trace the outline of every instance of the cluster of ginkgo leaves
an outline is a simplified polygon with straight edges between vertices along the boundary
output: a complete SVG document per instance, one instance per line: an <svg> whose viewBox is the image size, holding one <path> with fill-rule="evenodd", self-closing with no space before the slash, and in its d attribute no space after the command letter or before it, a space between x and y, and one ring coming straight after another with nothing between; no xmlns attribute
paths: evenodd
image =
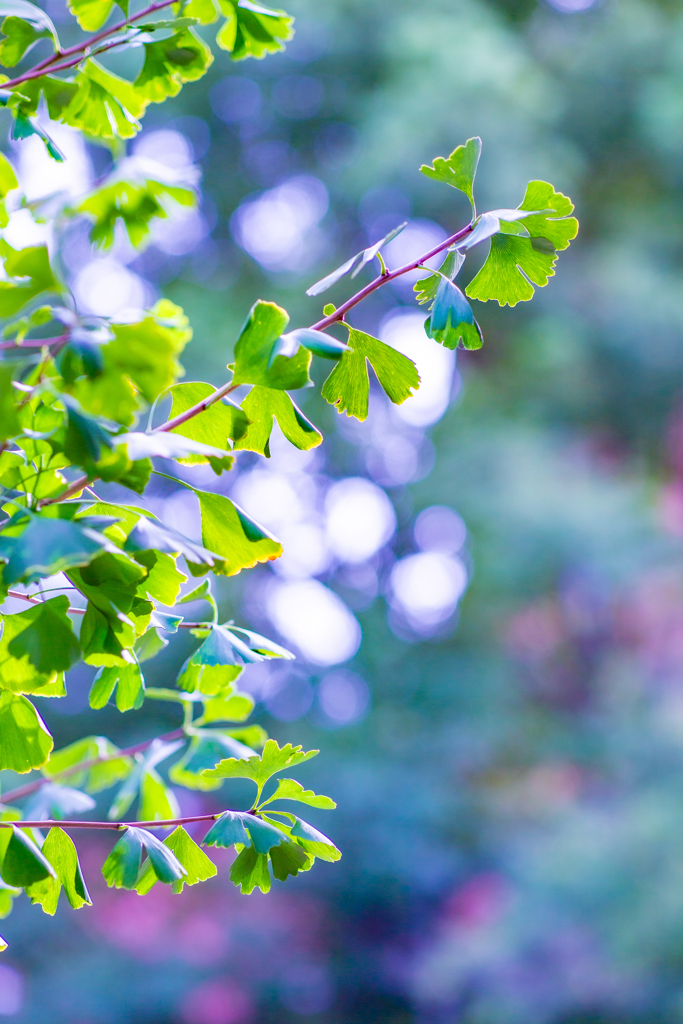
<svg viewBox="0 0 683 1024"><path fill-rule="evenodd" d="M235 61L276 51L290 37L292 18L248 0L157 2L133 15L124 0L117 4L125 18L109 26L112 0L71 0L70 7L82 30L96 33L64 50L46 13L25 0L1 0L0 63L21 69L14 79L5 76L0 98L11 119L14 140L38 134L55 160L62 158L50 135L50 121L62 122L112 150L109 176L77 201L62 195L27 204L10 161L0 153L0 353L0 599L5 602L0 640L0 770L40 775L4 793L0 813L0 916L22 889L48 913L54 914L62 887L73 908L91 902L69 831L88 824L98 794L117 786L100 827L123 831L102 868L107 884L147 893L158 880L180 891L215 874L213 863L184 827L172 787L211 791L230 778L250 778L258 789L251 809L203 816L211 825L201 845L236 848L231 877L245 894L311 867L316 857L332 862L341 856L333 842L291 811L272 808L282 800L324 809L335 804L286 777L264 798L269 779L317 754L277 743L249 720L254 700L236 686L249 664L294 656L277 643L231 622L221 622L209 574L229 577L281 555L281 544L221 490L204 490L173 476L197 496L201 517L201 543L189 538L136 503L154 473L169 474L169 465L210 466L219 479L242 449L270 457L269 442L276 423L289 443L304 451L321 444L322 434L300 411L289 392L310 386L313 356L333 362L321 395L338 410L362 420L369 414L370 368L390 402L403 403L420 385L413 361L347 322L344 315L369 292L426 261L434 252L394 270L387 269L380 251L403 226L356 255L308 290L315 296L378 260L381 274L338 308L328 304L316 325L288 330L288 313L270 301L255 302L236 341L225 385L183 381L179 357L193 334L181 309L164 299L131 324L82 313L44 244L14 250L1 235L12 210L23 204L36 219L52 218L58 248L61 227L80 217L90 221L92 245L108 249L122 230L136 249L148 244L156 222L197 201L194 189L125 174L123 141L135 135L147 105L176 95L184 83L202 76L214 57L197 28L221 20L216 41ZM472 189L482 143L474 138L421 171L465 193L473 206L471 221L438 248L444 261L415 285L418 302L429 305L425 342L475 349L483 342L471 305L455 281L470 248L490 238L489 257L465 291L470 298L513 305L547 283L558 255L579 229L569 200L544 181L530 182L520 207L477 215ZM31 697L64 697L67 672L81 660L97 669L89 699L93 710L113 703L121 713L136 710L148 699L174 702L183 715L177 731L123 751L101 736L88 736L58 751ZM144 667L179 629L189 629L199 642L170 688L147 686ZM135 45L143 49L140 71L135 81L123 81L95 59L97 55ZM114 483L131 494L129 501L102 500L97 482ZM202 621L186 622L181 606L200 601L209 609ZM26 71L24 61L35 45L50 51ZM334 324L346 331L342 341L326 332ZM163 399L170 402L169 416L158 423ZM170 831L163 841L150 829L156 826ZM162 775L157 768L177 754ZM134 806L136 819L122 821ZM241 401L228 398L240 387Z"/></svg>

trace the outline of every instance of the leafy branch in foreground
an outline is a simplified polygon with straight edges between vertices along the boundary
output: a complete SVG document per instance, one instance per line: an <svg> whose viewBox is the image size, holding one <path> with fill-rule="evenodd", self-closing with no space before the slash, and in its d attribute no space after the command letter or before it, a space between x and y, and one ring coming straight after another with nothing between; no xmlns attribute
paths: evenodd
<svg viewBox="0 0 683 1024"><path fill-rule="evenodd" d="M554 274L555 261L579 229L569 200L546 182L531 182L519 207L476 214L473 185L482 143L474 138L422 172L466 194L473 218L445 241L403 267L388 269L381 251L403 226L358 253L308 289L314 297L378 260L380 274L308 327L290 328L288 312L270 301L255 302L236 341L229 377L220 387L184 380L179 358L193 335L182 309L164 298L134 323L118 323L80 311L44 245L15 250L1 235L0 340L0 599L19 600L29 607L4 611L0 650L0 770L42 773L6 792L0 812L0 914L6 914L19 891L54 914L62 887L74 909L91 903L69 830L118 830L123 833L102 867L107 884L147 893L158 881L178 891L215 875L215 866L182 826L211 821L201 846L236 847L230 876L244 894L309 869L316 857L330 862L341 856L333 842L278 801L331 810L334 802L285 777L267 794L272 777L302 764L318 752L278 744L249 719L255 703L237 684L250 664L294 656L279 644L219 616L210 576L233 576L281 555L280 542L222 492L222 474L230 472L241 449L269 457L274 423L293 446L305 451L322 443L322 436L289 394L310 385L314 357L332 365L321 395L340 412L364 420L369 409L370 368L390 402L401 404L419 388L419 376L412 360L347 322L346 314L371 293L414 269L425 269L415 288L417 301L427 306L426 337L449 348L479 348L483 337L468 298L513 305L527 299ZM214 56L195 28L220 21L216 42L236 60L277 51L291 35L291 17L248 0L192 0L174 4L167 20L150 20L169 0L130 15L124 0L118 3L126 18L105 28L113 7L111 0L71 0L71 11L90 37L64 50L46 13L24 0L1 0L3 66L16 67L35 46L51 47L50 55L3 84L0 100L11 118L14 139L38 134L55 160L62 158L37 116L42 98L51 117L112 148L115 158L110 174L81 199L50 197L50 206L29 205L35 216L54 219L56 230L80 219L89 224L92 244L107 249L121 225L134 248L144 248L157 221L197 200L192 189L125 174L122 141L134 136L149 103L163 101L206 72ZM96 669L89 700L94 711L112 703L125 714L154 699L177 705L183 723L171 732L121 750L102 736L86 736L58 752L32 698L65 696L67 672L80 660ZM171 478L194 493L201 516L201 540L189 538L136 503L154 472L167 477L169 461L188 468L190 480ZM182 818L173 787L212 791L234 778L250 780L257 788L251 808ZM180 629L189 629L197 644L170 687L149 686L145 668ZM142 44L144 63L135 81L125 81L95 59L110 51ZM0 230L7 225L19 185L11 163L0 154ZM489 241L490 253L464 293L455 282L471 247ZM98 481L117 484L130 492L129 501L104 501L95 490ZM105 821L88 821L96 793L113 790ZM216 476L216 490L204 490L190 481L195 466L209 466ZM205 617L187 621L182 606L204 601ZM154 425L159 403L168 397L171 415ZM343 341L326 333L333 324L345 331ZM429 271L424 264L441 254L441 267ZM174 828L162 841L149 830ZM230 400L237 388L249 389L240 402Z"/></svg>

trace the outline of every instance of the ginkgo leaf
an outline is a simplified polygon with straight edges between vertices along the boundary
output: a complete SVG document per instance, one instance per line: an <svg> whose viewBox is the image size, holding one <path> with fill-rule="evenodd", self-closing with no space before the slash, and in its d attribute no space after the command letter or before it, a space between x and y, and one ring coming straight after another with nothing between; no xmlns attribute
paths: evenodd
<svg viewBox="0 0 683 1024"><path fill-rule="evenodd" d="M217 871L216 867L210 859L192 839L182 826L178 826L163 842L173 853L185 869L185 875L180 879L172 883L172 891L177 894L182 892L184 885L194 885L216 875ZM149 892L158 879L150 862L143 869L136 886L136 890L141 896Z"/></svg>
<svg viewBox="0 0 683 1024"><path fill-rule="evenodd" d="M300 450L308 450L321 444L322 436L317 429L303 414L286 391L263 387L254 386L242 403L242 408L250 422L246 434L235 443L235 449L245 449L270 457L269 441L273 428L273 420L277 422L287 440Z"/></svg>
<svg viewBox="0 0 683 1024"><path fill-rule="evenodd" d="M301 746L294 747L289 743L280 748L275 740L269 739L266 743L260 757L240 760L232 758L222 760L214 769L210 769L203 772L204 777L211 778L245 778L253 780L257 786L259 795L264 784L273 774L301 763L317 755L319 751L315 750L304 752Z"/></svg>
<svg viewBox="0 0 683 1024"><path fill-rule="evenodd" d="M61 121L92 136L107 139L121 138L126 139L134 137L141 127L138 118L143 115L148 101L136 91L133 84L107 70L91 57L83 66L75 81L79 88L69 106L63 111Z"/></svg>
<svg viewBox="0 0 683 1024"><path fill-rule="evenodd" d="M321 795L317 795L311 790L305 790L299 782L293 779L279 779L276 791L265 801L259 806L263 807L276 800L287 799L303 803L321 809L334 809L337 805L331 798Z"/></svg>
<svg viewBox="0 0 683 1024"><path fill-rule="evenodd" d="M309 824L296 816L292 816L295 821L290 831L290 835L297 838L305 851L313 857L317 857L328 862L335 862L341 858L341 853L329 838Z"/></svg>
<svg viewBox="0 0 683 1024"><path fill-rule="evenodd" d="M323 293L349 272L352 278L356 277L363 267L377 256L382 247L399 235L407 225L407 222L403 222L379 241L357 253L342 265L320 280L315 283L306 290L307 295L313 297Z"/></svg>
<svg viewBox="0 0 683 1024"><path fill-rule="evenodd" d="M114 244L116 224L121 221L125 227L130 241L134 248L141 248L150 239L150 227L155 220L167 218L174 206L191 207L196 206L196 193L191 189L168 184L151 179L138 181L126 180L113 182L96 190L79 203L76 209L94 221L90 234L91 241L101 249L108 250Z"/></svg>
<svg viewBox="0 0 683 1024"><path fill-rule="evenodd" d="M49 832L40 852L52 866L56 877L48 877L41 881L36 882L26 889L32 903L40 903L46 913L53 915L56 911L62 887L72 908L79 909L83 906L92 904L83 876L74 842L61 828L53 827Z"/></svg>
<svg viewBox="0 0 683 1024"><path fill-rule="evenodd" d="M138 820L142 821L165 820L170 820L180 816L180 809L176 798L172 790L167 787L157 772L153 768L145 771L142 776L140 787L140 798L137 815Z"/></svg>
<svg viewBox="0 0 683 1024"><path fill-rule="evenodd" d="M268 53L273 53L284 49L284 42L292 38L293 32L292 26L294 20L282 11L270 9L250 0L217 0L222 13L227 17L215 39L220 47L230 52L232 59L236 61L251 57L261 59Z"/></svg>
<svg viewBox="0 0 683 1024"><path fill-rule="evenodd" d="M304 387L311 383L308 372L311 360L311 352L302 345L290 356L272 353L278 341L289 321L289 317L285 310L273 303L259 300L253 306L243 327L235 347L235 363L233 385L248 383L283 390L292 390Z"/></svg>
<svg viewBox="0 0 683 1024"><path fill-rule="evenodd" d="M120 888L134 889L137 883L142 853L146 851L152 868L158 880L169 884L182 878L188 873L171 849L146 829L128 826L122 837L113 848L103 866L102 872L108 886Z"/></svg>
<svg viewBox="0 0 683 1024"><path fill-rule="evenodd" d="M284 881L290 876L296 876L300 870L308 870L312 864L312 860L299 844L285 841L281 844L272 848L270 852L270 857L273 875L276 879Z"/></svg>
<svg viewBox="0 0 683 1024"><path fill-rule="evenodd" d="M465 349L477 349L482 346L483 340L481 332L470 305L460 289L446 277L442 277L429 316L425 323L425 329L427 336L443 344L445 348L456 349L461 342Z"/></svg>
<svg viewBox="0 0 683 1024"><path fill-rule="evenodd" d="M145 682L139 664L136 662L129 664L101 667L92 683L89 698L90 706L94 709L103 708L110 700L116 689L116 705L119 711L123 712L141 707L144 701Z"/></svg>
<svg viewBox="0 0 683 1024"><path fill-rule="evenodd" d="M66 785L47 783L34 793L23 808L23 816L28 820L60 820L84 814L95 807L95 801L87 794Z"/></svg>
<svg viewBox="0 0 683 1024"><path fill-rule="evenodd" d="M52 865L26 831L12 825L10 831L11 835L5 850L1 868L3 880L11 886L25 886L49 877L56 878L56 873Z"/></svg>
<svg viewBox="0 0 683 1024"><path fill-rule="evenodd" d="M440 157L435 158L432 166L422 165L420 169L422 173L436 181L444 182L461 191L468 197L472 206L473 214L477 213L473 193L473 185L481 152L481 140L478 136L468 139L465 144L457 147L447 159Z"/></svg>
<svg viewBox="0 0 683 1024"><path fill-rule="evenodd" d="M270 533L253 520L231 500L220 494L195 490L200 504L202 528L202 543L208 550L220 555L220 561L214 562L213 573L232 576L259 563L272 560L282 555L282 546ZM203 575L208 569L188 560L188 566L194 575Z"/></svg>
<svg viewBox="0 0 683 1024"><path fill-rule="evenodd" d="M123 545L125 551L135 553L138 561L138 553L151 551L168 552L186 557L191 562L208 567L214 566L219 557L172 528L143 516L142 515L129 534Z"/></svg>
<svg viewBox="0 0 683 1024"><path fill-rule="evenodd" d="M171 385L184 371L176 359L193 336L183 309L163 298L153 308L147 317L136 324L112 324L115 338L102 349L107 370L129 377L147 401L151 402Z"/></svg>
<svg viewBox="0 0 683 1024"><path fill-rule="evenodd" d="M438 272L431 273L425 278L419 280L412 286L416 294L416 299L419 304L431 303L435 298L443 276L451 280L456 277L465 259L464 255L455 248L450 248L447 253L446 257Z"/></svg>
<svg viewBox="0 0 683 1024"><path fill-rule="evenodd" d="M16 581L31 582L79 566L85 566L104 551L114 551L115 547L106 537L85 524L52 517L31 515L26 526L12 536L6 525L0 537L0 558L7 561L3 575L6 582L10 584ZM18 514L17 521L21 526L21 518Z"/></svg>
<svg viewBox="0 0 683 1024"><path fill-rule="evenodd" d="M50 263L47 247L43 245L29 247L16 251L3 239L0 243L0 255L3 259L7 280L0 281L0 317L13 316L27 303L43 293L60 293L63 289L53 273Z"/></svg>
<svg viewBox="0 0 683 1024"><path fill-rule="evenodd" d="M25 16L23 4L17 4L22 10L22 14L18 16L14 14L4 17L1 28L4 37L0 41L0 63L5 67L14 67L33 47L42 38L51 38L56 41L56 33L51 21L41 10L44 19L36 19L30 20ZM35 6L26 2L25 7L31 9L36 10Z"/></svg>
<svg viewBox="0 0 683 1024"><path fill-rule="evenodd" d="M237 758L247 758L258 755L254 751L219 729L202 729L195 732L187 749L180 760L169 768L169 778L175 784L202 791L212 791L222 786L222 780L206 779L202 774L205 769L211 768L227 755Z"/></svg>
<svg viewBox="0 0 683 1024"><path fill-rule="evenodd" d="M114 0L68 0L68 8L76 18L81 28L86 31L93 31L99 29L106 21L114 5ZM127 16L127 0L117 0L117 4Z"/></svg>
<svg viewBox="0 0 683 1024"><path fill-rule="evenodd" d="M542 181L533 181L528 184L524 199L518 210L530 211L517 222L528 232L529 237L503 232L492 236L490 254L484 265L466 289L467 296L482 301L496 300L502 306L507 304L514 306L517 302L530 300L534 294L533 283L543 288L553 274L558 252L566 248L578 232L578 221L570 215L574 208L568 197L556 192L550 184Z"/></svg>
<svg viewBox="0 0 683 1024"><path fill-rule="evenodd" d="M248 416L242 409L226 401L213 402L209 408L193 417L170 432L219 449L226 448L229 440L233 442L239 441L245 434L249 425ZM172 405L169 419L173 419L211 396L216 390L212 385L200 382L175 384L170 390ZM192 465L210 464L218 475L225 469L230 469L234 461L231 456L220 459L195 453L177 459L181 464Z"/></svg>
<svg viewBox="0 0 683 1024"><path fill-rule="evenodd" d="M201 78L213 62L213 56L210 49L191 27L177 33L166 39L144 44L145 58L143 66L134 83L136 90L149 102L164 102L166 98L176 96L184 83Z"/></svg>
<svg viewBox="0 0 683 1024"><path fill-rule="evenodd" d="M255 888L259 888L265 894L270 891L271 881L268 866L268 856L257 852L251 845L241 851L231 866L230 878L236 886L240 887L242 894L250 894Z"/></svg>
<svg viewBox="0 0 683 1024"><path fill-rule="evenodd" d="M419 387L420 377L412 360L383 342L353 328L349 328L349 338L350 350L342 356L323 386L322 395L331 404L335 405L339 413L344 412L360 420L366 419L368 414L370 384L367 365L371 365L381 386L391 401L399 405L412 395L414 389Z"/></svg>
<svg viewBox="0 0 683 1024"><path fill-rule="evenodd" d="M80 647L67 614L70 602L66 596L59 596L28 608L22 612L4 617L3 633L0 639L0 687L19 693L30 693L53 681L55 676L66 671L80 659Z"/></svg>
<svg viewBox="0 0 683 1024"><path fill-rule="evenodd" d="M133 767L133 761L129 756L115 757L119 752L118 748L103 736L87 736L51 754L49 759L42 769L43 774L50 778L81 763L96 762L68 776L70 784L91 793L95 793L107 788L129 775Z"/></svg>

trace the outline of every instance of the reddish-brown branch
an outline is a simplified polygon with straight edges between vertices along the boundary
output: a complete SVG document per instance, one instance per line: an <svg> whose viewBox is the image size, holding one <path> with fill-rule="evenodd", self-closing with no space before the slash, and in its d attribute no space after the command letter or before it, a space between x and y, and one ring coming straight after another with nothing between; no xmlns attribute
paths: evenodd
<svg viewBox="0 0 683 1024"><path fill-rule="evenodd" d="M40 77L44 74L66 69L79 63L83 54L111 35L124 30L129 25L139 21L160 10L171 5L176 0L161 0L157 3L153 3L134 16L123 20L78 44L55 53L50 57L45 59L29 71L3 84L3 89L12 89L24 82ZM74 59L62 64L58 63L75 55L81 55ZM123 45L127 40L123 39L113 45Z"/></svg>
<svg viewBox="0 0 683 1024"><path fill-rule="evenodd" d="M12 590L8 590L7 596L16 599L22 600L34 604L41 604L43 599L38 594L30 595ZM188 622L184 621L179 623L177 628L184 628L188 629L199 628L206 626L206 622ZM84 615L87 609L71 606L66 610L70 614Z"/></svg>
<svg viewBox="0 0 683 1024"><path fill-rule="evenodd" d="M156 821L138 821L116 822L66 820L0 821L0 827L10 827L15 826L23 828L46 828L51 827L119 830L127 827L150 828L166 828L195 822L212 821L219 817L222 812Z"/></svg>

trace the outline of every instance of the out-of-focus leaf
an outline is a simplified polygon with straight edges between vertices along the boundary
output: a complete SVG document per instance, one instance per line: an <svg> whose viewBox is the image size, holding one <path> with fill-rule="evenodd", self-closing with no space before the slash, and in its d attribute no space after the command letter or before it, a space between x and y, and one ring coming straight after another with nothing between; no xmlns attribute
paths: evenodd
<svg viewBox="0 0 683 1024"><path fill-rule="evenodd" d="M63 122L96 138L111 139L119 138L126 139L134 137L141 127L138 118L143 115L148 101L136 91L132 83L109 71L91 57L82 67L76 79L78 90L70 104L63 112L61 118Z"/></svg>
<svg viewBox="0 0 683 1024"><path fill-rule="evenodd" d="M119 753L119 749L105 737L91 736L76 741L68 746L52 753L47 763L43 767L41 772L48 777L54 777L66 770L87 761L105 757L110 759L68 775L69 784L93 794L107 788L129 775L135 762L129 757L111 757Z"/></svg>
<svg viewBox="0 0 683 1024"><path fill-rule="evenodd" d="M252 308L235 346L235 357L234 384L254 384L281 390L291 390L305 387L311 383L308 371L311 360L311 352L304 347L300 347L290 356L274 354L274 350L290 318L285 310L273 303L259 300Z"/></svg>
<svg viewBox="0 0 683 1024"><path fill-rule="evenodd" d="M149 769L143 773L140 789L140 799L137 816L139 821L167 820L176 818L180 816L180 809L177 801L172 791L166 787L158 773L153 769Z"/></svg>
<svg viewBox="0 0 683 1024"><path fill-rule="evenodd" d="M43 293L60 293L63 289L52 272L47 247L43 245L29 247L16 251L3 239L0 243L0 254L4 261L4 269L8 279L0 281L0 317L13 316L27 303Z"/></svg>
<svg viewBox="0 0 683 1024"><path fill-rule="evenodd" d="M367 365L371 365L382 388L393 403L400 404L412 395L413 391L419 387L420 377L412 360L384 343L364 333L351 328L349 334L350 350L342 356L323 386L322 395L331 404L336 406L338 412L344 412L360 420L367 419L370 385Z"/></svg>
<svg viewBox="0 0 683 1024"><path fill-rule="evenodd" d="M125 227L132 246L137 249L148 242L150 235L150 225L157 219L166 219L174 206L194 207L198 198L192 189L171 185L151 179L117 181L99 188L79 203L77 210L94 220L90 235L91 241L101 249L108 250L114 244L117 221L121 221Z"/></svg>
<svg viewBox="0 0 683 1024"><path fill-rule="evenodd" d="M146 569L122 553L122 552L101 555L84 568L69 570L68 577L74 585L89 601L81 627L80 640L84 659L87 663L100 666L109 666L133 664L134 659L130 651L136 637L135 623L129 616L136 614L136 606L140 603L147 611L146 620L137 632L142 633L147 627L153 606L148 602L140 602L137 591L139 585L146 576Z"/></svg>
<svg viewBox="0 0 683 1024"><path fill-rule="evenodd" d="M100 28L106 21L114 5L113 0L68 0L68 8L76 18L81 28L86 31L94 31ZM117 4L127 17L128 5L127 0L117 0Z"/></svg>
<svg viewBox="0 0 683 1024"><path fill-rule="evenodd" d="M46 783L32 796L23 809L23 817L27 820L60 820L84 814L95 807L95 801L87 794L65 785Z"/></svg>
<svg viewBox="0 0 683 1024"><path fill-rule="evenodd" d="M187 788L208 791L219 788L223 781L205 778L202 774L206 768L211 768L228 754L233 757L246 758L257 756L256 752L219 730L202 729L196 732L181 759L169 769L169 779L176 784Z"/></svg>
<svg viewBox="0 0 683 1024"><path fill-rule="evenodd" d="M0 733L2 740L0 747L0 769L10 769L21 774L44 765L53 747L53 740L51 735L35 708L26 697L3 690L0 694Z"/></svg>
<svg viewBox="0 0 683 1024"><path fill-rule="evenodd" d="M8 193L19 186L14 169L6 156L3 153L0 157L0 228L6 227L9 222L9 217L5 203L5 199ZM0 404L2 401L1 395L2 391L2 386L0 383ZM0 440L3 436L0 432Z"/></svg>
<svg viewBox="0 0 683 1024"><path fill-rule="evenodd" d="M123 712L141 707L144 701L145 683L139 664L136 662L131 664L102 667L98 672L93 681L89 697L90 706L95 709L103 708L109 701L116 687L116 705L119 711Z"/></svg>
<svg viewBox="0 0 683 1024"><path fill-rule="evenodd" d="M20 433L21 428L16 411L16 392L12 385L14 374L17 368L13 362L2 362L0 366L0 441L4 441ZM10 454L3 451L3 455Z"/></svg>
<svg viewBox="0 0 683 1024"><path fill-rule="evenodd" d="M273 53L283 49L286 41L292 38L294 20L283 11L270 9L250 0L218 0L219 9L227 17L216 37L217 45L231 53L232 60L237 61L251 57L262 59L268 53Z"/></svg>
<svg viewBox="0 0 683 1024"><path fill-rule="evenodd" d="M145 58L143 66L134 83L136 90L149 102L163 103L168 97L176 96L185 82L197 80L203 76L213 62L213 56L210 49L192 28L187 28L166 39L145 44Z"/></svg>
<svg viewBox="0 0 683 1024"><path fill-rule="evenodd" d="M219 721L241 722L247 719L253 710L254 706L254 700L248 693L233 693L228 696L219 695L205 702L201 721L208 723Z"/></svg>
<svg viewBox="0 0 683 1024"><path fill-rule="evenodd" d="M301 412L286 391L263 387L254 386L242 403L242 408L250 420L250 424L244 436L236 442L235 449L251 450L270 458L269 440L273 429L273 420L277 422L285 437L296 447L301 450L308 450L319 445L322 441L322 436L317 429Z"/></svg>
<svg viewBox="0 0 683 1024"><path fill-rule="evenodd" d="M481 151L481 140L478 136L467 140L465 144L457 147L448 158L438 157L434 159L433 166L422 165L420 169L423 174L434 180L444 182L461 191L469 198L473 212L476 216L476 208L473 193L473 186Z"/></svg>
<svg viewBox="0 0 683 1024"><path fill-rule="evenodd" d="M171 432L155 432L151 433L137 432L132 432L118 435L115 440L116 445L125 445L128 455L131 460L159 457L170 459L178 458L184 460L188 455L197 454L203 456L206 462L209 457L232 460L229 452Z"/></svg>

